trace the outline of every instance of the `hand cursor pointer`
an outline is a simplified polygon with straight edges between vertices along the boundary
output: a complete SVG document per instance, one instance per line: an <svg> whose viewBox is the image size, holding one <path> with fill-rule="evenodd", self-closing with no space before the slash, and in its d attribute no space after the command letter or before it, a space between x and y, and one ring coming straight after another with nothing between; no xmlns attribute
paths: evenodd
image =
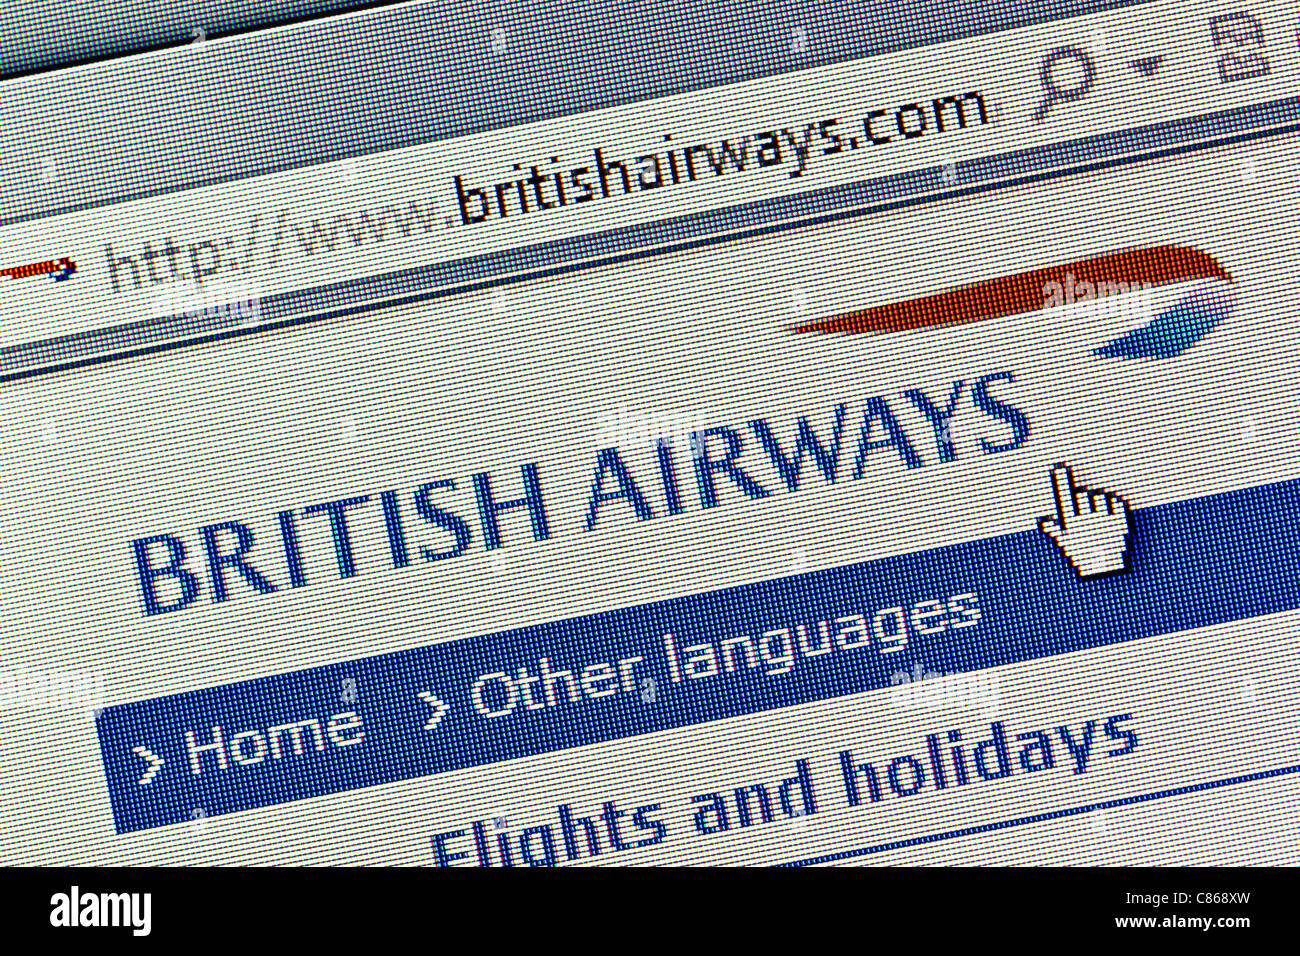
<svg viewBox="0 0 1300 956"><path fill-rule="evenodd" d="M1130 526L1129 505L1120 495L1101 489L1092 489L1076 484L1071 467L1064 463L1058 463L1051 469L1051 479L1056 505L1056 513L1040 519L1039 528L1052 539L1081 577L1088 578L1124 570Z"/></svg>

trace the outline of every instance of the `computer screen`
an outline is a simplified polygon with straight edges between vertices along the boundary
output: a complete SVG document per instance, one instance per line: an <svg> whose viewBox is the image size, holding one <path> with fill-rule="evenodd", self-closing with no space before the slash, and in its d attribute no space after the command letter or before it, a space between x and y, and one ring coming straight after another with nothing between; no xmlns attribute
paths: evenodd
<svg viewBox="0 0 1300 956"><path fill-rule="evenodd" d="M635 45L576 7L568 32L528 17L451 22L425 4L369 11L7 80L0 93L21 124L3 152L24 177L0 226L0 425L6 456L0 596L0 828L7 863L80 866L371 865L450 867L1280 864L1295 858L1300 469L1296 336L1300 54L1291 4L1153 2L917 16L851 23L770 12L746 49L744 7L706 19L646 10ZM730 37L726 55L701 60L711 30Z"/></svg>

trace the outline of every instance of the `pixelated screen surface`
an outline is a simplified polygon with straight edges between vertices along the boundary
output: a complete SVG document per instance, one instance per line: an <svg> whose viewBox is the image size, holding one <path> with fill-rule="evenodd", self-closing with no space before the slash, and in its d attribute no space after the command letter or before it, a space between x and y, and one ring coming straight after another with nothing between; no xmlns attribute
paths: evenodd
<svg viewBox="0 0 1300 956"><path fill-rule="evenodd" d="M0 429L8 455L0 634L0 857L35 864L749 865L1278 863L1294 858L1295 746L1300 486L1294 249L1300 120L1300 48L1291 4L1153 2L967 31L869 56L833 57L835 24L812 19L777 30L783 68L443 135L309 159L310 142L250 160L258 175L233 175L230 157L168 169L144 130L140 174L88 185L84 154L14 140L36 180L0 228ZM95 104L142 68L130 59L25 80L11 96ZM240 39L148 55L201 96L239 62ZM517 30L483 25L477 55L505 72L529 52Z"/></svg>

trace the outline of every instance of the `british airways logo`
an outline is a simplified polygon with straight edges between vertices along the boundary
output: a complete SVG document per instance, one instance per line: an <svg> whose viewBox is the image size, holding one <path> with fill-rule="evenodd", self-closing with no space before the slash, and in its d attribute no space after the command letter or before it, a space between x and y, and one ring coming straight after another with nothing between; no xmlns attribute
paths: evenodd
<svg viewBox="0 0 1300 956"><path fill-rule="evenodd" d="M879 487L921 470L1014 451L1029 442L1033 425L1018 396L1015 373L1005 369L979 372L882 394L845 396L780 419L752 415L728 422L697 422L684 434L627 436L629 443L591 448L588 468L567 454L564 463L530 462L506 471L448 474L432 455L424 480L405 486L377 487L319 502L211 521L196 528L151 534L131 541L129 550L145 616L174 612L203 603L274 594L377 572L394 572L509 547L653 521L670 521L687 512L732 507L836 484L857 483Z"/></svg>
<svg viewBox="0 0 1300 956"><path fill-rule="evenodd" d="M1192 347L1230 316L1237 302L1232 277L1209 255L1195 248L1164 246L1113 253L1081 261L991 279L928 296L824 318L796 327L795 332L885 334L918 329L951 327L1098 300L1136 302L1138 307L1127 310L1142 317L1143 323L1091 350L1102 358L1157 359L1178 356ZM1145 293L1174 287L1184 292L1172 305L1153 311L1144 308Z"/></svg>

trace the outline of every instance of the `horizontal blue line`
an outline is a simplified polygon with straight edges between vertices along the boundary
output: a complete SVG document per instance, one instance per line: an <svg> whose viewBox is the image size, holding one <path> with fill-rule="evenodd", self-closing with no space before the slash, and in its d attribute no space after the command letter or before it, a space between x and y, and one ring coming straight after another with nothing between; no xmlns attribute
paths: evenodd
<svg viewBox="0 0 1300 956"><path fill-rule="evenodd" d="M971 835L990 832L1102 810L1194 793L1292 774L1300 772L1300 764L1245 774L1232 777L1033 815L972 827L948 831L795 861L775 865L782 867L803 867L845 860L889 851L902 848L929 844Z"/></svg>

